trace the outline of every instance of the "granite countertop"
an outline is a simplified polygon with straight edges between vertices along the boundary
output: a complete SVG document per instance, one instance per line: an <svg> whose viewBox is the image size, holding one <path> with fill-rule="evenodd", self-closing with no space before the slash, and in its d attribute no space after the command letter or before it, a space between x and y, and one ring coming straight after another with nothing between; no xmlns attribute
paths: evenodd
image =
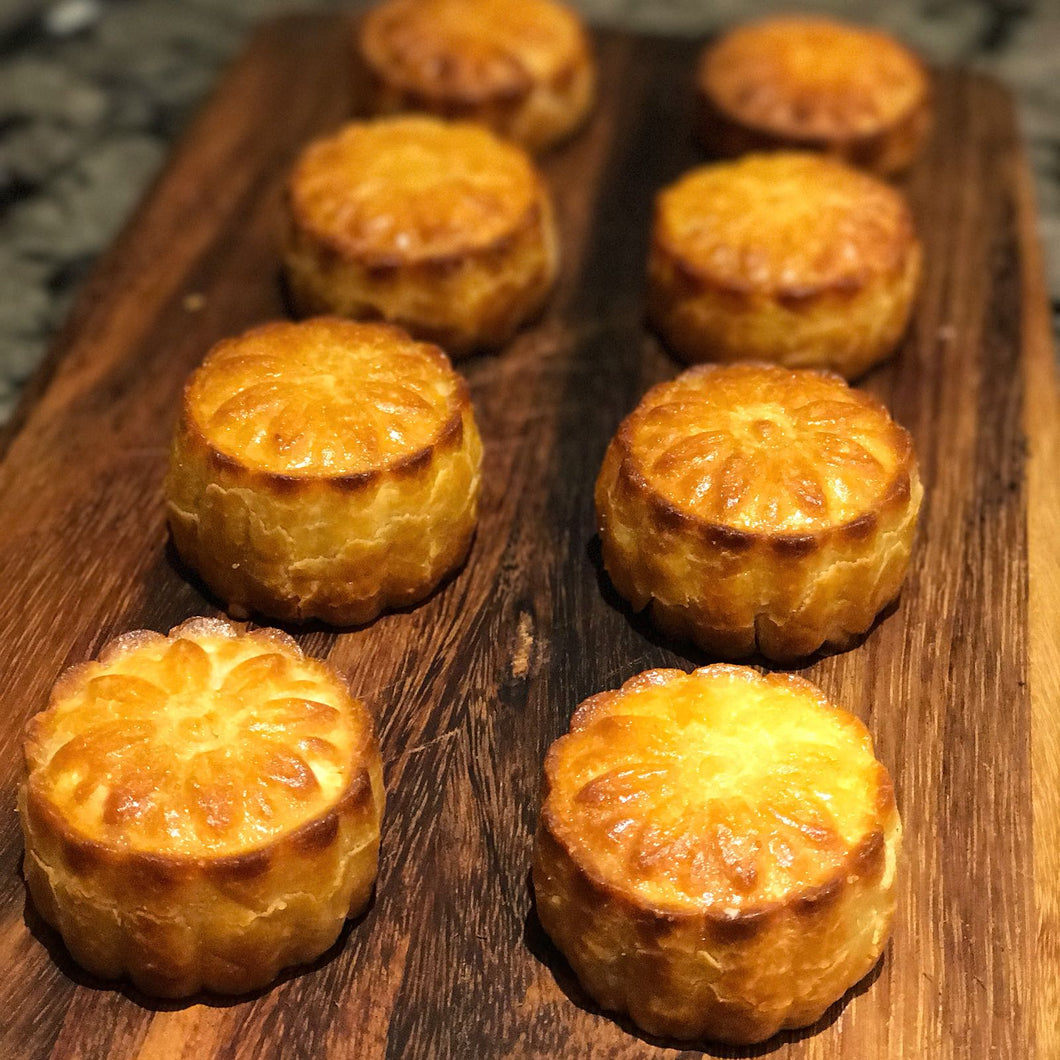
<svg viewBox="0 0 1060 1060"><path fill-rule="evenodd" d="M108 245L164 159L174 139L257 20L294 7L341 10L359 5L325 0L298 4L279 0L0 0L0 423L10 415L23 385L39 362L95 257ZM880 5L866 0L834 0L798 6L887 27L936 62L969 64L1002 78L1015 94L1037 181L1041 235L1046 249L1054 320L1060 332L1060 4L1053 0L896 0ZM697 35L786 5L765 0L573 0L591 22L656 32Z"/></svg>

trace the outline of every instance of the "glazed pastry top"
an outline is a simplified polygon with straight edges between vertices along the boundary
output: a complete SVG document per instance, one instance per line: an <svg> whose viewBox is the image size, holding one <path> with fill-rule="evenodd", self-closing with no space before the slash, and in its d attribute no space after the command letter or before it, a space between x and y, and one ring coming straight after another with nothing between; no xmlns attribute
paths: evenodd
<svg viewBox="0 0 1060 1060"><path fill-rule="evenodd" d="M875 276L892 274L903 266L916 239L911 212L901 195L879 179L822 156L801 152L752 154L733 162L708 165L692 170L659 195L656 212L656 239L662 247L678 258L684 271L718 286L740 292L777 293L794 300L828 289L857 290Z"/></svg>
<svg viewBox="0 0 1060 1060"><path fill-rule="evenodd" d="M484 128L471 123L448 123L429 117L407 116L348 125L334 136L316 141L305 151L289 183L291 209L298 226L335 250L376 268L444 259L496 245L524 225L538 202L543 187L532 164L520 147L503 142Z"/></svg>
<svg viewBox="0 0 1060 1060"><path fill-rule="evenodd" d="M274 323L220 343L190 379L185 396L185 413L216 451L252 469L290 476L354 476L393 467L428 450L467 404L466 387L437 347L414 341L397 327L319 318L298 324Z"/></svg>
<svg viewBox="0 0 1060 1060"><path fill-rule="evenodd" d="M651 906L681 910L745 911L811 891L882 858L884 831L896 822L893 790L887 770L874 758L870 735L858 718L834 706L811 683L791 675L761 675L746 667L714 665L692 672L657 670L638 675L618 690L599 694L584 702L572 720L570 733L554 743L546 762L545 821L592 878Z"/></svg>
<svg viewBox="0 0 1060 1060"><path fill-rule="evenodd" d="M385 77L406 89L441 98L449 97L470 103L496 97L518 96L532 89L535 82L550 81L586 58L587 46L581 24L572 12L551 0L388 0L367 15L362 33L363 52Z"/></svg>
<svg viewBox="0 0 1060 1060"><path fill-rule="evenodd" d="M721 109L754 126L789 133L796 131L808 138L843 138L871 134L898 121L923 102L928 90L927 77L920 63L909 50L885 33L813 17L778 17L735 27L705 54L700 72L701 83Z"/></svg>
<svg viewBox="0 0 1060 1060"><path fill-rule="evenodd" d="M908 493L914 462L910 437L877 401L829 373L753 364L723 366L701 365L651 389L620 429L628 472L657 496L664 505L702 521L752 533L809 533L849 523L876 511L895 495Z"/></svg>
<svg viewBox="0 0 1060 1060"><path fill-rule="evenodd" d="M329 668L304 656L291 638L275 630L260 630L241 636L228 622L195 618L167 636L143 631L114 640L95 661L70 669L55 687L49 707L31 721L27 731L26 756L31 796L78 838L123 851L189 857L243 854L311 822L335 808L359 773L372 742L370 715Z"/></svg>

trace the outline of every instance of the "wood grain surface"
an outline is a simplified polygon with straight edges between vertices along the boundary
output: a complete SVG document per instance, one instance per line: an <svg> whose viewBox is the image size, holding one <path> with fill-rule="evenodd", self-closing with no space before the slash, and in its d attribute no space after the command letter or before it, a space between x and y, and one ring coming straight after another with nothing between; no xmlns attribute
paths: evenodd
<svg viewBox="0 0 1060 1060"><path fill-rule="evenodd" d="M355 631L296 630L307 652L330 658L377 710L389 796L376 901L318 964L251 999L158 1003L82 974L26 901L15 807L22 728L62 669L129 628L165 629L217 607L175 564L166 540L161 492L164 458L183 379L217 339L285 312L277 275L280 188L298 148L357 108L358 80L346 78L348 26L336 17L299 16L264 26L190 130L123 236L98 267L18 421L0 469L0 788L0 1057L610 1057L697 1056L1021 1058L1057 1056L1060 728L1057 723L1056 408L1048 330L1027 178L1008 95L990 80L951 70L936 75L936 134L906 185L925 241L927 272L914 323L897 359L864 380L915 436L927 492L912 569L899 606L854 651L813 661L803 672L866 721L895 779L906 835L895 937L878 968L813 1027L747 1050L652 1041L594 1009L538 926L527 881L543 754L581 699L651 666L691 667L711 660L658 636L618 600L600 571L591 489L608 438L647 387L679 370L643 325L644 266L653 192L702 158L689 136L692 43L611 35L599 37L603 104L585 133L543 163L558 203L565 254L562 278L546 317L500 353L464 362L487 451L481 524L467 568L422 606Z"/></svg>
<svg viewBox="0 0 1060 1060"><path fill-rule="evenodd" d="M1022 335L1025 397L1024 420L1028 444L1027 465L1029 576L1030 687L1032 706L1032 762L1034 815L1036 936L1036 1040L1040 1057L1060 1057L1060 801L1060 548L1057 544L1057 528L1060 524L1060 401L1055 382L1055 356L1040 247L1037 240L1031 173L1025 157L1019 158L1017 174L1017 198L1023 260Z"/></svg>

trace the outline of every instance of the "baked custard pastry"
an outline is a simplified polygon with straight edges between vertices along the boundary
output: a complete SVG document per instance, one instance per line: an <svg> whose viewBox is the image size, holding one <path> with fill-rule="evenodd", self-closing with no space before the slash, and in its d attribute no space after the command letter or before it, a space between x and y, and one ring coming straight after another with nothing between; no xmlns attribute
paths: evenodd
<svg viewBox="0 0 1060 1060"><path fill-rule="evenodd" d="M292 622L316 618L337 625L366 623L385 610L417 603L464 562L476 525L482 448L465 383L438 348L415 341L395 327L320 317L300 324L271 323L217 344L186 385L165 485L168 518L175 549L238 618L256 612Z"/></svg>
<svg viewBox="0 0 1060 1060"><path fill-rule="evenodd" d="M928 76L918 57L886 33L819 17L782 16L738 26L704 49L696 77L700 113L699 128L704 143L715 153L731 157L751 151L796 147L823 151L885 176L903 171L917 156L931 125L931 90Z"/></svg>
<svg viewBox="0 0 1060 1060"><path fill-rule="evenodd" d="M313 960L334 943L346 918L366 908L376 875L384 795L380 758L369 713L328 664L305 657L292 638L275 630L240 631L224 620L190 619L166 636L148 631L132 632L108 644L94 661L67 669L54 688L47 708L27 725L24 751L27 774L18 796L25 847L24 872L36 909L59 931L77 963L104 979L127 976L146 994L178 998L203 990L238 994L266 986L283 968Z"/></svg>
<svg viewBox="0 0 1060 1060"><path fill-rule="evenodd" d="M655 625L722 658L741 658L756 651L775 660L791 660L825 648L847 648L898 594L907 569L922 492L912 440L876 400L827 372L787 370L769 365L703 366L652 388L622 424L607 450L596 485L595 500L604 564L617 591L638 611L647 608Z"/></svg>
<svg viewBox="0 0 1060 1060"><path fill-rule="evenodd" d="M453 355L503 343L542 308L558 271L558 251L551 201L542 178L524 151L469 123L446 123L430 117L406 117L347 125L335 135L312 143L301 156L287 187L289 223L284 262L290 296L301 313L329 312L355 318L382 319L401 325L418 337L437 342Z"/></svg>
<svg viewBox="0 0 1060 1060"><path fill-rule="evenodd" d="M796 675L760 675L750 668L715 664L695 671L653 670L585 701L571 719L570 732L553 744L546 759L544 797L534 854L533 882L539 919L588 992L604 1008L626 1013L649 1034L685 1039L707 1037L741 1044L762 1041L782 1029L808 1026L873 967L886 945L895 907L895 877L902 829L888 771L874 756L870 734L856 717L829 703L819 689Z"/></svg>
<svg viewBox="0 0 1060 1060"><path fill-rule="evenodd" d="M672 349L686 362L766 360L794 367L827 367L853 379L894 352L908 323L921 268L921 250L909 207L899 193L880 180L823 157L805 153L775 153L697 168L658 195L649 261L649 315Z"/></svg>
<svg viewBox="0 0 1060 1060"><path fill-rule="evenodd" d="M377 114L411 110L476 121L537 153L569 137L586 119L595 98L595 66L587 35L575 12L554 0L386 0L365 16L359 31L358 51L372 82L374 108Z"/></svg>

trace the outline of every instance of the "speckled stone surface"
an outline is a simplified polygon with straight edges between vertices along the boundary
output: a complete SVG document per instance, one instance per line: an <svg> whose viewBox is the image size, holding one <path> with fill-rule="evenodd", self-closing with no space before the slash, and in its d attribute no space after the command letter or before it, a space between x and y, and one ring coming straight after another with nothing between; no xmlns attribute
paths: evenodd
<svg viewBox="0 0 1060 1060"><path fill-rule="evenodd" d="M256 21L295 7L337 10L360 6L326 0L300 4L271 0L0 0L0 422L10 416L22 387L39 362L95 257L108 245L165 158L170 145ZM1060 323L1060 0L833 0L800 7L882 25L909 42L934 62L970 64L1002 78L1015 93L1035 172L1055 322ZM778 8L778 4L752 0L576 0L590 22L653 32L698 35Z"/></svg>

